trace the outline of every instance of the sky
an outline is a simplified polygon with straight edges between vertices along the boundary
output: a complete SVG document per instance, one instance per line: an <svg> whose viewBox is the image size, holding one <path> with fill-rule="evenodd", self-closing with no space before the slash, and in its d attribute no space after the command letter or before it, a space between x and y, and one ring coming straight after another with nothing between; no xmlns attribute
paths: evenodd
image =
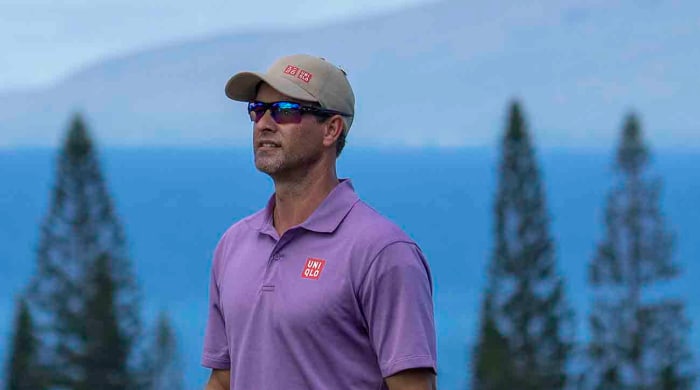
<svg viewBox="0 0 700 390"><path fill-rule="evenodd" d="M77 69L102 59L167 44L224 33L273 29L304 28L315 25L327 24L330 20L356 18L430 2L435 0L300 0L293 1L277 0L260 1L216 0L192 1L178 0L0 0L0 92L12 90L36 88L59 80Z"/></svg>
<svg viewBox="0 0 700 390"><path fill-rule="evenodd" d="M700 143L700 123L694 109L700 87L696 66L700 57L692 49L700 36L700 2L693 0L381 0L325 0L271 1L207 0L198 3L175 0L0 0L0 147L23 145L55 145L69 111L84 110L106 144L131 145L170 142L175 145L196 143L245 142L228 134L228 109L221 100L219 80L229 77L232 69L263 69L274 57L294 46L303 51L311 47L351 70L354 88L359 97L356 141L438 147L492 145L503 120L503 106L514 96L526 102L540 145L579 147L609 145L624 114L633 111L640 113L654 145L697 148ZM447 114L468 105L462 125L432 129L431 115L420 115L418 121L402 113L417 111ZM367 108L384 103L385 97L377 88L389 88L405 98L381 112ZM432 82L434 75L449 75L457 83L451 86ZM203 124L201 118L208 120L205 132L192 132L187 129ZM454 95L454 85L469 85L464 94ZM176 86L189 89L190 94L169 93ZM307 41L297 42L298 29L308 34ZM53 87L61 89L62 99L55 99ZM131 123L129 132L115 117ZM428 97L446 96L447 104ZM176 77L179 83L170 83L167 77ZM419 96L413 93L415 87L424 92ZM129 69L124 75L112 70ZM389 17L370 17L383 12ZM406 76L417 81L407 85ZM113 94L101 94L107 87Z"/></svg>

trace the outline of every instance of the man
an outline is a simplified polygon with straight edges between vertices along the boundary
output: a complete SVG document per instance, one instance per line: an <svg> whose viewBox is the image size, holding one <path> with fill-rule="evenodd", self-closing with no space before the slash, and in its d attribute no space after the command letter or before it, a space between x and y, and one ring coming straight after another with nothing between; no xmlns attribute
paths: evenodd
<svg viewBox="0 0 700 390"><path fill-rule="evenodd" d="M294 55L279 59L264 73L243 72L231 77L226 86L226 94L230 99L246 102L253 125L254 158L257 169L271 176L276 188L265 209L236 223L225 232L215 249L210 284L210 301L202 364L212 370L206 390L351 390L427 390L435 388L436 356L431 274L419 248L406 234L359 199L349 180L336 178L336 159L341 152L354 115L354 95L344 72L323 59L306 55Z"/></svg>

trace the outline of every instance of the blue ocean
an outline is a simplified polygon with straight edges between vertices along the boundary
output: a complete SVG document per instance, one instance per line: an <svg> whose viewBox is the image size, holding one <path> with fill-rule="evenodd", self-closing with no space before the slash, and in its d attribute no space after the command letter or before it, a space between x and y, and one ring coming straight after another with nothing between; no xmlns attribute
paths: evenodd
<svg viewBox="0 0 700 390"><path fill-rule="evenodd" d="M118 213L125 228L135 272L139 280L145 321L150 324L161 309L169 313L177 330L187 389L201 389L209 372L198 365L206 316L208 274L213 250L221 234L235 221L262 208L273 189L270 179L254 170L250 149L133 149L101 149L100 160ZM365 201L397 223L420 244L433 270L439 361L439 388L449 390L466 388L469 376L469 358L478 323L478 310L492 238L492 214L498 159L495 149L477 148L447 149L354 149L350 145L338 161L340 177L351 177L356 190ZM582 151L554 149L538 151L559 267L567 282L567 297L576 311L578 339L586 339L586 317L591 295L586 283L586 270L602 232L604 198L612 183L612 151ZM54 179L56 150L0 150L0 357L5 364L16 295L25 287L34 268L34 252L38 242L40 224L46 212ZM694 328L689 341L700 363L700 283L700 153L665 151L655 153L651 170L663 180L662 207L670 228L676 233L675 258L683 268L682 276L669 286L660 286L658 292L683 298Z"/></svg>

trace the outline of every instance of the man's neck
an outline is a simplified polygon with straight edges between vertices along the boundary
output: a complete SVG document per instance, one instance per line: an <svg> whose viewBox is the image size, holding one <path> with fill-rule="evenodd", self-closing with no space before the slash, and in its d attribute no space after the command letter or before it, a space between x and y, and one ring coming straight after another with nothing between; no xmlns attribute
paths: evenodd
<svg viewBox="0 0 700 390"><path fill-rule="evenodd" d="M326 198L339 182L335 170L329 170L319 174L314 174L314 172L309 172L302 177L298 177L292 180L275 180L275 205L273 213L273 224L280 237L290 228L300 224L306 220L318 207Z"/></svg>

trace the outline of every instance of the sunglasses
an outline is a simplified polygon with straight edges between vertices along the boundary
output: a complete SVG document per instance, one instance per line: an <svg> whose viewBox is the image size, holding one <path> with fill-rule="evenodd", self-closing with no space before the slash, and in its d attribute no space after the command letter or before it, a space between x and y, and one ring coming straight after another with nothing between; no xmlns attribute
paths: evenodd
<svg viewBox="0 0 700 390"><path fill-rule="evenodd" d="M248 102L248 110L251 120L257 123L264 115L267 110L270 110L271 116L276 123L281 124L287 124L291 123L296 124L300 123L302 119L302 115L306 113L321 117L329 117L334 115L351 116L338 111L322 109L318 107L301 105L300 103L285 101L279 101L270 103L266 103L257 101Z"/></svg>

